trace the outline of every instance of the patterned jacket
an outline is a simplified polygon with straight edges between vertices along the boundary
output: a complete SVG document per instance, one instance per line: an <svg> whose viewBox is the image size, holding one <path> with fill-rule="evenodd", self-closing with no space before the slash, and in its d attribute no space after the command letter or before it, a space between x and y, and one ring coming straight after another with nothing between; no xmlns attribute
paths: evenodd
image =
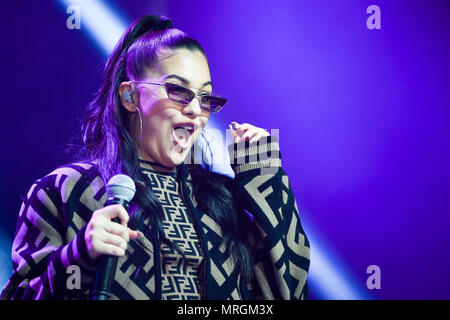
<svg viewBox="0 0 450 320"><path fill-rule="evenodd" d="M253 217L248 224L248 243L252 251L254 277L251 285L244 285L238 269L223 245L223 239L220 227L208 214L199 209L192 191L192 177L184 164L179 166L179 178L183 196L197 226L205 260L204 283L205 299L307 299L307 274L309 267L310 246L300 222L298 208L287 175L281 167L281 159L277 137L271 136L254 143L237 143L229 146L232 167L235 173L234 179L244 202L245 209ZM21 206L12 250L13 274L1 294L1 299L87 299L93 283L97 263L88 256L84 237L86 225L94 211L105 206L106 195L103 181L92 163L72 163L58 168L32 185ZM145 233L142 242L130 241L125 255L119 259L114 281L113 299L161 299L160 268L160 257L153 248L159 248L159 240ZM78 268L81 279L78 287L70 284Z"/></svg>

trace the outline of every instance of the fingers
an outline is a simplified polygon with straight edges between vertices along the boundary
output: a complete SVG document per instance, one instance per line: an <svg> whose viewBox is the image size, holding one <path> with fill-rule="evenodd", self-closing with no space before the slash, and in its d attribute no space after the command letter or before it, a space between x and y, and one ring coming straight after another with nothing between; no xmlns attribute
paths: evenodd
<svg viewBox="0 0 450 320"><path fill-rule="evenodd" d="M235 122L232 122L233 127L234 131L234 134L240 137L241 136L249 129L254 126L247 123L239 124Z"/></svg>
<svg viewBox="0 0 450 320"><path fill-rule="evenodd" d="M264 136L269 136L270 134L265 130L247 123L239 124L235 122L232 122L230 126L235 130L233 131L232 131L234 143L238 143L242 141L249 140L250 140L250 143L255 142L262 138Z"/></svg>
<svg viewBox="0 0 450 320"><path fill-rule="evenodd" d="M263 129L259 129L261 130L258 130L253 133L248 135L249 139L250 139L250 143L252 143L258 141L263 137L270 136L269 132Z"/></svg>
<svg viewBox="0 0 450 320"><path fill-rule="evenodd" d="M110 220L114 219L115 218L119 218L121 222L121 225L126 226L129 220L129 216L127 212L123 206L119 204L114 204L116 205L111 205L104 208L102 209L104 210L103 215Z"/></svg>
<svg viewBox="0 0 450 320"><path fill-rule="evenodd" d="M142 232L130 229L126 225L129 219L128 214L122 205L111 205L95 211L90 220L87 226L85 234L85 240L89 255L94 259L103 254L119 256L123 256L124 255L130 240L134 240L143 236ZM119 223L110 220L118 217L120 219L120 223Z"/></svg>
<svg viewBox="0 0 450 320"><path fill-rule="evenodd" d="M111 233L104 233L101 240L102 244L109 244L115 246L123 251L123 254L125 254L125 250L126 250L128 245L128 241L121 237Z"/></svg>
<svg viewBox="0 0 450 320"><path fill-rule="evenodd" d="M129 239L132 240L138 239L139 238L143 238L144 236L142 232L136 230L132 230L128 228Z"/></svg>
<svg viewBox="0 0 450 320"><path fill-rule="evenodd" d="M99 247L98 252L100 252L94 259L99 256L103 254L107 255L111 255L115 256L120 257L125 255L125 250L122 248L118 247L118 246L106 243L102 243Z"/></svg>
<svg viewBox="0 0 450 320"><path fill-rule="evenodd" d="M234 130L233 133L232 131L234 143L237 143L244 139L243 138L244 134L248 131L251 126L247 123L239 124L235 122L233 122L231 123Z"/></svg>
<svg viewBox="0 0 450 320"><path fill-rule="evenodd" d="M253 133L253 134L249 136L250 143L251 143L258 141L262 136L263 138L263 134L260 132L257 132Z"/></svg>
<svg viewBox="0 0 450 320"><path fill-rule="evenodd" d="M85 237L86 247L89 255L92 259L96 259L101 255L107 254L105 255L123 256L127 247L127 241L121 237L111 233L106 232L106 230L100 227L95 225L95 220L93 224L89 223L85 233Z"/></svg>
<svg viewBox="0 0 450 320"><path fill-rule="evenodd" d="M109 221L107 221L105 225L105 231L108 233L116 235L123 238L124 240L128 242L130 240L129 233L129 228L115 222Z"/></svg>

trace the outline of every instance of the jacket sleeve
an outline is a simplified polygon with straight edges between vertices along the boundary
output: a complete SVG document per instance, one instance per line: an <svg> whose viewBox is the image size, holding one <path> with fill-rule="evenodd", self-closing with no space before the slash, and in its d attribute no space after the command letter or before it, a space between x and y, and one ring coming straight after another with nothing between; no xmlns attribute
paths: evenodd
<svg viewBox="0 0 450 320"><path fill-rule="evenodd" d="M1 295L1 299L25 300L32 299L61 299L80 298L95 274L95 261L89 257L84 240L86 221L80 218L74 220L74 215L69 208L74 201L73 190L80 184L79 180L68 175L70 168L56 170L43 178L38 180L32 185L21 206L12 248L13 272Z"/></svg>
<svg viewBox="0 0 450 320"><path fill-rule="evenodd" d="M252 217L251 229L248 234L248 240L253 252L254 268L254 281L257 287L258 298L267 299L307 299L307 285L306 281L310 258L310 245L301 224L297 204L287 175L281 167L281 158L277 136L262 137L258 142L249 143L248 141L232 144L228 147L240 201Z"/></svg>

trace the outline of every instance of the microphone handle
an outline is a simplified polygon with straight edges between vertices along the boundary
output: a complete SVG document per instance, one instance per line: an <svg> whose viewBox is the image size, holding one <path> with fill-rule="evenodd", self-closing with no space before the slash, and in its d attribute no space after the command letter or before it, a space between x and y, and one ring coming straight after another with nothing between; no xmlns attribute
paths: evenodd
<svg viewBox="0 0 450 320"><path fill-rule="evenodd" d="M112 286L117 265L118 257L110 255L103 255L98 258L99 260L99 266L98 264L93 290L91 294L91 300L107 300L110 298L112 290ZM114 204L122 204L126 210L129 204L121 199L111 199L107 201L106 206ZM110 221L120 223L120 218L115 218Z"/></svg>

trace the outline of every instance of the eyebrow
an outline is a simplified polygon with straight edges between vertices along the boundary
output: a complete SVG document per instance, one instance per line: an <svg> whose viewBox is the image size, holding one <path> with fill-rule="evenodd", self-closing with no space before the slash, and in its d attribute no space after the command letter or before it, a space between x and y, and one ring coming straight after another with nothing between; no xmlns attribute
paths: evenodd
<svg viewBox="0 0 450 320"><path fill-rule="evenodd" d="M189 85L190 83L190 81L182 77L175 74L172 74L167 76L163 79L166 80L172 78L177 79L183 83L184 84ZM200 88L202 88L208 85L211 85L212 87L212 82L210 81L208 81L204 83Z"/></svg>

